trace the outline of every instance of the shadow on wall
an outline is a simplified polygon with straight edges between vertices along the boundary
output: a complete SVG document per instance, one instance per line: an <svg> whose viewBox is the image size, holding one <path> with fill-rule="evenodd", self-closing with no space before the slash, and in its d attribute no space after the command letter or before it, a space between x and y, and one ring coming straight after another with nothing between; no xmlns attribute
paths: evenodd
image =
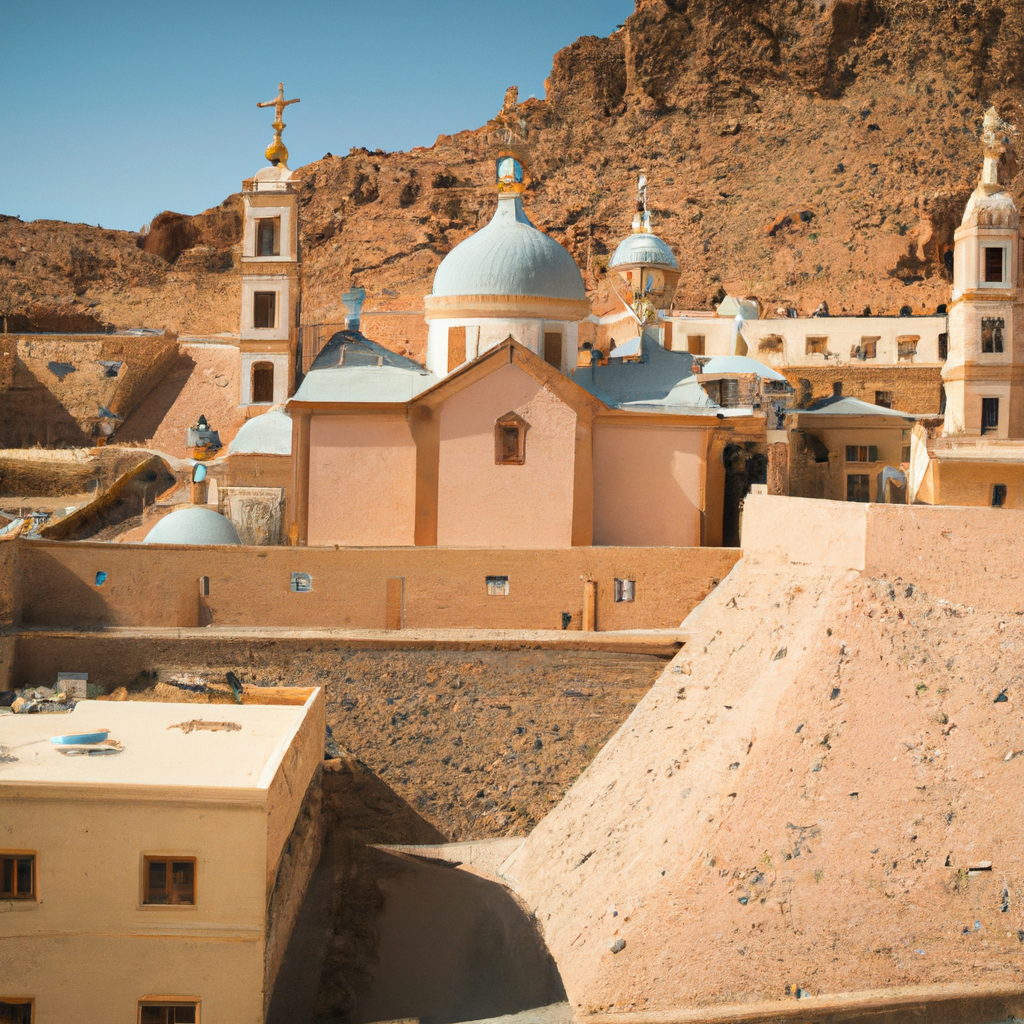
<svg viewBox="0 0 1024 1024"><path fill-rule="evenodd" d="M343 1020L350 1024L416 1018L423 1024L447 1024L508 1014L565 1000L561 979L536 926L503 886L449 866L394 856L364 845L364 841L436 842L444 838L409 805L356 760L325 762L324 801L329 839L302 906L274 989L267 1024L308 1024L323 1020Z"/></svg>

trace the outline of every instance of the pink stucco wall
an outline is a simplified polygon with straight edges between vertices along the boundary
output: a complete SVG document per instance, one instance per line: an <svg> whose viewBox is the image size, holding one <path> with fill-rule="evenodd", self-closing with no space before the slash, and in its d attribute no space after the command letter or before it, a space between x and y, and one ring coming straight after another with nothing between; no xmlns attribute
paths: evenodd
<svg viewBox="0 0 1024 1024"><path fill-rule="evenodd" d="M700 545L700 492L703 428L645 424L597 423L594 430L594 545L647 545L696 546Z"/></svg>
<svg viewBox="0 0 1024 1024"><path fill-rule="evenodd" d="M576 414L560 398L516 366L508 364L453 395L441 408L437 543L442 546L544 548L569 547L572 537ZM499 417L512 411L528 422L525 465L518 466L495 464L495 422Z"/></svg>
<svg viewBox="0 0 1024 1024"><path fill-rule="evenodd" d="M404 415L361 415L357 416L313 416L310 429L309 507L308 543L313 546L338 544L356 546L412 545L414 541L416 450L414 440Z"/></svg>

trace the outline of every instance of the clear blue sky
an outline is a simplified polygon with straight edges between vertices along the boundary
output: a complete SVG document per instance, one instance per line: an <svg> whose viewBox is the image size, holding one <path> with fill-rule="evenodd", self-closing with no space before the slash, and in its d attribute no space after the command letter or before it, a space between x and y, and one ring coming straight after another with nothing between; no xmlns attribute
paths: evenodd
<svg viewBox="0 0 1024 1024"><path fill-rule="evenodd" d="M0 212L28 219L49 218L136 230L164 208L192 214L220 202L264 163L262 152L272 139L273 110L257 110L255 102L274 98L279 80L301 103L287 108L285 137L292 167L357 146L395 150L432 144L438 134L478 127L499 111L506 86L519 85L521 98L541 96L553 54L582 34L607 35L632 12L632 0L518 0L514 3L329 0L0 0L0 79L5 117L1 125L5 153L0 170Z"/></svg>

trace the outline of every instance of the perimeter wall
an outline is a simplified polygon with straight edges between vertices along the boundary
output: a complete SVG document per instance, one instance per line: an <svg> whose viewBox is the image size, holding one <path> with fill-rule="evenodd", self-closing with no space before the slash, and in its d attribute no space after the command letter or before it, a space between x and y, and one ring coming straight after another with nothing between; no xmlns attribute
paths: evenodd
<svg viewBox="0 0 1024 1024"><path fill-rule="evenodd" d="M107 626L178 627L198 626L346 628L563 628L563 613L572 616L567 628L580 629L587 582L596 582L596 623L599 630L676 627L729 571L742 554L738 549L593 547L538 551L503 549L380 548L192 547L14 540L13 568L7 570L21 594L17 624L26 627L94 628ZM614 601L614 579L635 581L635 601ZM488 595L487 577L508 577L508 596ZM309 574L311 591L292 591L292 573ZM203 580L208 580L209 595L202 595Z"/></svg>

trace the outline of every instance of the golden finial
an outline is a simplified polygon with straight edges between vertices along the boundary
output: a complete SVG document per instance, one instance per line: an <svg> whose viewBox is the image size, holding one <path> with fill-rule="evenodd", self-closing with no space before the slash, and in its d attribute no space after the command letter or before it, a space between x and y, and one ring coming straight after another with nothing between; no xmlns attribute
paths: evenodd
<svg viewBox="0 0 1024 1024"><path fill-rule="evenodd" d="M279 93L275 100L257 103L257 107L262 108L273 106L275 110L275 119L272 123L275 133L273 142L265 151L266 158L274 165L281 164L287 167L288 151L282 142L281 133L286 126L281 119L285 107L301 101L297 99L284 100L283 81L279 86Z"/></svg>

